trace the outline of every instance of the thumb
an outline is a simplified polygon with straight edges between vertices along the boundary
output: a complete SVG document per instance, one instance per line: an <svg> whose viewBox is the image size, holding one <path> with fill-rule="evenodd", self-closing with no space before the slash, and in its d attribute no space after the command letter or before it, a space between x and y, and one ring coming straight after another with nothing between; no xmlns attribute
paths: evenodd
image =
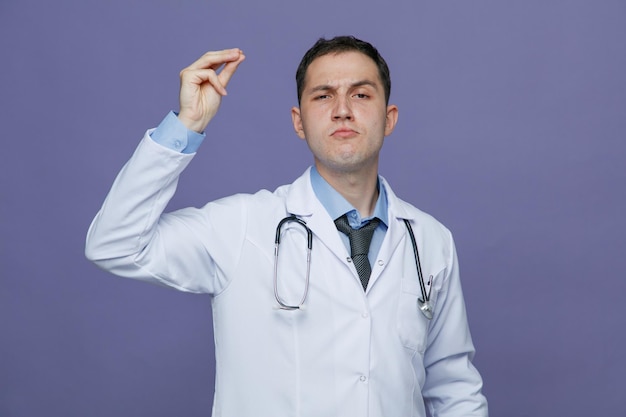
<svg viewBox="0 0 626 417"><path fill-rule="evenodd" d="M225 88L236 71L241 62L245 61L245 56L241 50L240 55L236 60L229 62L225 64L222 70L219 74L219 81Z"/></svg>

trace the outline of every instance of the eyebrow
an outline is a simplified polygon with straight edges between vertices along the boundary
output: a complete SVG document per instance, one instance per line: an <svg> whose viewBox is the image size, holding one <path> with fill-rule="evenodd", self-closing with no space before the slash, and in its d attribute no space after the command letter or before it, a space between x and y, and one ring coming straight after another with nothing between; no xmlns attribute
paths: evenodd
<svg viewBox="0 0 626 417"><path fill-rule="evenodd" d="M368 80L362 80L354 83L350 85L350 88L354 88L364 86L370 86L376 89L378 88L378 84L372 81ZM310 94L321 91L335 90L337 88L330 86L332 85L325 84L314 87L306 92Z"/></svg>

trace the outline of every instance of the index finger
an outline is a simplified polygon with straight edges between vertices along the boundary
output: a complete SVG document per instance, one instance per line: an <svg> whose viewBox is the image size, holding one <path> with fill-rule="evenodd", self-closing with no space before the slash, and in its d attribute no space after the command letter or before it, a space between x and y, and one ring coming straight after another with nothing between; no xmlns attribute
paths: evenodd
<svg viewBox="0 0 626 417"><path fill-rule="evenodd" d="M210 51L206 53L188 67L190 69L205 69L209 68L214 69L218 68L220 66L229 62L236 61L240 56L243 52L238 48L234 48L218 51Z"/></svg>
<svg viewBox="0 0 626 417"><path fill-rule="evenodd" d="M231 78L236 71L240 63L246 58L242 51L237 59L237 60L226 63L224 67L218 76L223 86L226 87Z"/></svg>

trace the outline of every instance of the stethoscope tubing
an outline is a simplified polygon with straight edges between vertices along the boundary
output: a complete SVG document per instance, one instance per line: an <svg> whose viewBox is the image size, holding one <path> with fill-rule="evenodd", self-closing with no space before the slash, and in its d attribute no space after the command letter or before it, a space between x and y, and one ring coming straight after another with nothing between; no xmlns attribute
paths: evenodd
<svg viewBox="0 0 626 417"><path fill-rule="evenodd" d="M281 220L278 225L276 230L274 259L274 293L276 301L279 303L279 308L286 310L297 310L302 308L306 299L308 294L310 273L310 269L313 237L312 232L308 226L307 226L305 221L293 215L291 215ZM305 289L301 301L296 306L286 304L280 297L278 291L278 284L277 280L278 274L278 262L280 239L281 231L283 224L294 221L300 224L307 231L307 267L305 279Z"/></svg>
<svg viewBox="0 0 626 417"><path fill-rule="evenodd" d="M278 308L285 310L302 310L308 294L310 277L310 269L312 249L313 236L312 232L305 221L294 215L290 215L281 220L278 224L276 229L274 259L274 273L273 282L275 299L278 303ZM285 303L281 298L278 292L278 262L280 241L282 226L289 222L296 222L304 228L307 234L307 264L304 293L298 305L290 305ZM433 309L430 300L430 289L432 289L432 282L429 282L429 290L427 291L425 286L417 244L413 230L408 219L403 219L411 241L418 278L422 297L417 300L419 309L427 319L431 320L433 316Z"/></svg>
<svg viewBox="0 0 626 417"><path fill-rule="evenodd" d="M421 303L426 303L430 301L430 291L427 292L425 286L418 249L414 233L412 227L408 219L403 219L407 229L408 230L412 245L416 267L418 275L418 279L423 299L419 301L423 302Z"/></svg>

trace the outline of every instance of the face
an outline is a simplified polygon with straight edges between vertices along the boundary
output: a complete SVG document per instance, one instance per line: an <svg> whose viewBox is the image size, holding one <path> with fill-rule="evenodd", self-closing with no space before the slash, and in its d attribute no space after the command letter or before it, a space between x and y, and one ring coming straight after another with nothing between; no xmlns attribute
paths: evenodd
<svg viewBox="0 0 626 417"><path fill-rule="evenodd" d="M292 109L293 124L298 136L306 141L314 156L316 167L320 173L333 175L345 173L377 173L379 153L385 137L392 132L397 120L397 106L386 106L384 90L376 65L372 59L362 53L350 51L336 54L329 54L316 58L307 69L300 107Z"/></svg>

